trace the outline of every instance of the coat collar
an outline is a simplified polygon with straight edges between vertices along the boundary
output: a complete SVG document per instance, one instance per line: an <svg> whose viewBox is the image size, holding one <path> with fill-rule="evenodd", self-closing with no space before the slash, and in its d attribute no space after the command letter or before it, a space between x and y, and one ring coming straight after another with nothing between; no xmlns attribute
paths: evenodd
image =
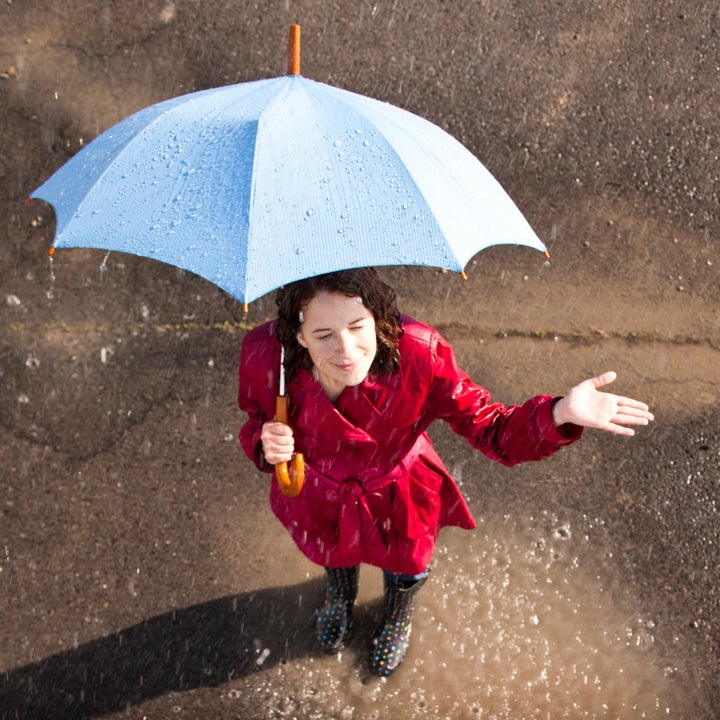
<svg viewBox="0 0 720 720"><path fill-rule="evenodd" d="M320 385L309 371L301 370L288 388L289 395L296 397L297 407L301 406L306 428L322 422L324 428L332 417L344 434L350 433L357 437L372 438L365 428L372 428L382 417L382 409L387 400L387 392L394 393L402 388L401 372L393 374L385 373L372 377L368 376L359 385L345 388L334 404L329 399Z"/></svg>

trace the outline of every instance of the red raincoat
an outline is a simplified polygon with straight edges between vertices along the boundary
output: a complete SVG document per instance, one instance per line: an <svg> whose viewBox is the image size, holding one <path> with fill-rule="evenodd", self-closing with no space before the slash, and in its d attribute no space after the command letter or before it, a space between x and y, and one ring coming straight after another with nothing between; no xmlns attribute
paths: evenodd
<svg viewBox="0 0 720 720"><path fill-rule="evenodd" d="M521 406L506 407L491 402L488 390L472 383L468 375L458 368L451 347L434 329L404 316L404 333L399 342L401 361L399 371L366 378L359 386L347 387L333 405L311 373L303 370L285 389L289 397L289 423L294 432L295 450L305 455L305 485L296 498L285 497L273 481L270 493L271 508L304 554L313 562L331 568L367 563L398 573L418 574L428 567L440 527L451 525L472 529L476 524L462 496L424 431L439 418L491 459L507 465L544 458L580 437L583 428L571 425L557 428L552 419L552 396L538 395ZM266 323L247 334L242 346L239 377L239 407L249 414L239 436L242 447L260 470L270 473L273 468L262 457L260 436L262 425L274 416L280 361L280 347L274 336L274 323Z"/></svg>

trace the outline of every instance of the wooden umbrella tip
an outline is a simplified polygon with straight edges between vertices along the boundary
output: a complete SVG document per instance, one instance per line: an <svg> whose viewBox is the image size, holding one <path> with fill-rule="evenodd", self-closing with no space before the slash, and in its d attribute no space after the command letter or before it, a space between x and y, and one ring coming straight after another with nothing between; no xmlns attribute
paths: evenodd
<svg viewBox="0 0 720 720"><path fill-rule="evenodd" d="M290 26L288 44L288 75L300 75L300 24L294 24Z"/></svg>

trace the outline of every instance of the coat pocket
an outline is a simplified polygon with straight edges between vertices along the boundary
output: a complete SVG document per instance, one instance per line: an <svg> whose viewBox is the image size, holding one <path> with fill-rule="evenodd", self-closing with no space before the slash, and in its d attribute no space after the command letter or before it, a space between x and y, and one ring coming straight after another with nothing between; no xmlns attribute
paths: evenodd
<svg viewBox="0 0 720 720"><path fill-rule="evenodd" d="M405 533L409 539L416 540L425 537L436 538L441 507L441 490L444 479L444 475L420 455L410 467L406 478L398 483L398 491L402 498L401 504L405 507Z"/></svg>

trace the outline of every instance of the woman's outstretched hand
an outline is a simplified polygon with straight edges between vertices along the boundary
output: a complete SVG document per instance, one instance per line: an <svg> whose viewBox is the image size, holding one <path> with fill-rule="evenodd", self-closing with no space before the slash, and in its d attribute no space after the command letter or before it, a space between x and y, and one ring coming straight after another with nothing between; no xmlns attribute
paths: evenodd
<svg viewBox="0 0 720 720"><path fill-rule="evenodd" d="M603 387L614 381L617 376L615 372L610 371L585 381L572 388L567 394L556 403L553 409L553 418L556 425L571 423L586 427L598 429L622 435L631 436L636 433L629 425L645 426L655 418L645 403L633 399L599 391Z"/></svg>

